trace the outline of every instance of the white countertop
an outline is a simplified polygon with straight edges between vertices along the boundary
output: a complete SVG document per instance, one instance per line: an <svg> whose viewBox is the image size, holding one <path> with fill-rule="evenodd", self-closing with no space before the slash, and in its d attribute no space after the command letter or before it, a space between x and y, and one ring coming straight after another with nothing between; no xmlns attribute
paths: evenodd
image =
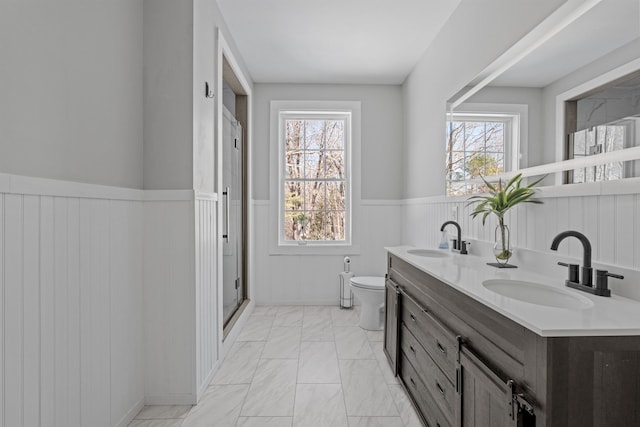
<svg viewBox="0 0 640 427"><path fill-rule="evenodd" d="M384 248L410 264L541 336L549 337L558 336L617 336L640 335L640 302L613 294L609 297L595 296L585 292L566 287L562 279L552 278L526 269L525 265L519 265L517 269L499 269L485 264L496 260L472 255L462 255L446 251L450 256L442 258L433 258L410 254L406 251L416 248L406 246ZM506 297L491 291L483 286L481 282L492 279L501 279L516 280L539 283L571 292L593 301L593 306L588 308L574 309L558 308L529 303ZM555 264L548 267L555 268Z"/></svg>

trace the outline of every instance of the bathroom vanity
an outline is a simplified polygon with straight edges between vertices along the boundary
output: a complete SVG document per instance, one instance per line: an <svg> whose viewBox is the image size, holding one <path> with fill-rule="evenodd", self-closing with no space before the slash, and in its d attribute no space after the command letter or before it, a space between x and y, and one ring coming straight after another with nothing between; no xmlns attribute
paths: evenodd
<svg viewBox="0 0 640 427"><path fill-rule="evenodd" d="M493 293L480 283L499 278L542 281L549 279L523 270L504 272L485 265L486 260L471 256L452 255L436 258L412 255L407 247L389 248L386 300L384 349L389 361L425 424L431 427L473 426L477 427L524 426L554 426L607 427L640 426L640 303L623 298L585 297L590 303L581 308L550 307L522 302Z"/></svg>

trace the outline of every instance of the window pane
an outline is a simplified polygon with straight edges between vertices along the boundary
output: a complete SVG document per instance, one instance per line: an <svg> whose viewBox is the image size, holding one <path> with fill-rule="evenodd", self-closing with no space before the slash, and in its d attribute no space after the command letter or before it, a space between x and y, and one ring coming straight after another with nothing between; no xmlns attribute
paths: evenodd
<svg viewBox="0 0 640 427"><path fill-rule="evenodd" d="M290 150L285 153L285 178L301 178L303 169L303 152L300 150Z"/></svg>
<svg viewBox="0 0 640 427"><path fill-rule="evenodd" d="M344 154L344 150L331 150L325 152L325 166L326 168L324 178L329 179L344 179L345 175Z"/></svg>
<svg viewBox="0 0 640 427"><path fill-rule="evenodd" d="M325 210L345 210L345 197L344 182L326 182L327 194L326 205Z"/></svg>
<svg viewBox="0 0 640 427"><path fill-rule="evenodd" d="M308 212L309 220L307 224L306 237L307 240L325 240L326 237L325 232L325 212Z"/></svg>
<svg viewBox="0 0 640 427"><path fill-rule="evenodd" d="M305 196L306 210L325 210L325 183L322 181L313 181L311 182L305 182Z"/></svg>
<svg viewBox="0 0 640 427"><path fill-rule="evenodd" d="M452 122L448 122L446 131L447 133L447 141L449 146L451 150L460 151L464 151L464 132L465 126L464 122L456 121Z"/></svg>
<svg viewBox="0 0 640 427"><path fill-rule="evenodd" d="M304 177L308 179L314 179L322 178L324 174L324 165L321 161L322 156L320 151L306 151L304 156L305 160L305 168Z"/></svg>
<svg viewBox="0 0 640 427"><path fill-rule="evenodd" d="M323 148L323 143L324 135L323 137L324 120L306 120L304 123L305 133L304 131L305 139L305 149L315 150Z"/></svg>
<svg viewBox="0 0 640 427"><path fill-rule="evenodd" d="M466 122L465 127L465 151L479 151L484 150L485 144L485 122Z"/></svg>
<svg viewBox="0 0 640 427"><path fill-rule="evenodd" d="M299 120L285 120L285 150L299 149L303 147L303 121Z"/></svg>
<svg viewBox="0 0 640 427"><path fill-rule="evenodd" d="M344 136L345 120L325 120L326 142L325 149L337 149L344 150Z"/></svg>
<svg viewBox="0 0 640 427"><path fill-rule="evenodd" d="M285 211L304 211L304 188L305 183L300 181L285 181L284 188L284 207Z"/></svg>
<svg viewBox="0 0 640 427"><path fill-rule="evenodd" d="M327 240L345 240L345 211L331 211L326 213L325 218L325 231Z"/></svg>
<svg viewBox="0 0 640 427"><path fill-rule="evenodd" d="M300 240L302 236L302 232L307 222L307 217L304 212L285 212L284 219L284 236L285 240Z"/></svg>
<svg viewBox="0 0 640 427"><path fill-rule="evenodd" d="M504 123L486 123L486 150L489 152L504 152Z"/></svg>
<svg viewBox="0 0 640 427"><path fill-rule="evenodd" d="M451 180L464 180L464 170L465 152L452 152L449 157L450 165L449 171L449 175Z"/></svg>

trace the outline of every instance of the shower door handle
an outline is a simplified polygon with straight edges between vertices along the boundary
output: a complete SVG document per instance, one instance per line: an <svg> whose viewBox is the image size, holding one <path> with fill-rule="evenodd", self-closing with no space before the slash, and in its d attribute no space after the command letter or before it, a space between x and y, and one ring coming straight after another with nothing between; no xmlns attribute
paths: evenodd
<svg viewBox="0 0 640 427"><path fill-rule="evenodd" d="M224 195L226 201L225 210L226 215L225 218L225 222L224 233L222 236L226 241L226 243L229 243L229 232L230 210L230 187L226 187L224 192L223 190L223 197Z"/></svg>

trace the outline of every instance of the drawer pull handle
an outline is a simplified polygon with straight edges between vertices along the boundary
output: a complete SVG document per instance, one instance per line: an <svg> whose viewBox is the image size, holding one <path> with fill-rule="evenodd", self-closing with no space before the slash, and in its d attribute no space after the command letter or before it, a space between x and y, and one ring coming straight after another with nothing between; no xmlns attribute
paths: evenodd
<svg viewBox="0 0 640 427"><path fill-rule="evenodd" d="M438 349L442 354L446 355L447 352L445 348L437 341L436 344Z"/></svg>
<svg viewBox="0 0 640 427"><path fill-rule="evenodd" d="M416 318L414 314L412 313L410 313L410 316L411 320L415 322L416 320Z"/></svg>
<svg viewBox="0 0 640 427"><path fill-rule="evenodd" d="M439 392L444 396L445 394L445 389L441 386L439 382L436 381L436 386Z"/></svg>
<svg viewBox="0 0 640 427"><path fill-rule="evenodd" d="M415 355L416 351L413 347L413 346L410 345L409 347L411 351L412 351Z"/></svg>
<svg viewBox="0 0 640 427"><path fill-rule="evenodd" d="M415 380L414 382L413 378L410 377L409 379L412 385L415 387L416 385Z"/></svg>

